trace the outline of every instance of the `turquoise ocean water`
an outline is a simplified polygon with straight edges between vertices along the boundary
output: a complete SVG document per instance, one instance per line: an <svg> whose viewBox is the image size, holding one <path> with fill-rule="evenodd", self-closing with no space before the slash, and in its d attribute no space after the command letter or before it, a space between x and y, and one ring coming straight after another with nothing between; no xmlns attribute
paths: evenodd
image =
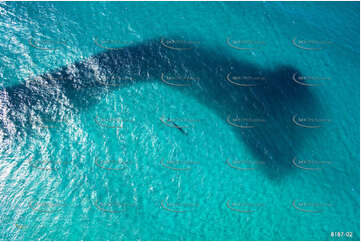
<svg viewBox="0 0 361 242"><path fill-rule="evenodd" d="M171 2L27 2L0 2L0 240L341 240L360 240L360 174L359 103L360 95L359 2Z"/></svg>

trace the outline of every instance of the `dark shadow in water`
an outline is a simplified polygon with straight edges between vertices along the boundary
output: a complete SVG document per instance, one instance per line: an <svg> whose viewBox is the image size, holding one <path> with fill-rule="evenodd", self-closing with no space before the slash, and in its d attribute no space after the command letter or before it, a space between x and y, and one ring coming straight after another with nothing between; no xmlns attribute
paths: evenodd
<svg viewBox="0 0 361 242"><path fill-rule="evenodd" d="M193 85L173 87L185 94L197 98L200 102L214 110L225 122L230 121L236 125L230 127L248 147L258 159L265 162L261 167L270 178L278 178L293 170L291 160L297 153L297 147L301 146L304 140L305 134L309 129L297 126L291 121L294 114L310 116L319 113L320 103L312 93L312 87L302 86L291 80L294 73L302 74L294 67L286 65L277 67L271 70L262 68L235 58L229 54L210 47L198 45L186 50L177 50L168 48L161 44L160 39L154 39L120 49L102 52L82 62L77 62L69 66L63 67L38 77L25 83L3 89L0 96L1 110L1 125L5 132L14 134L14 128L8 123L14 123L16 128L22 127L25 131L29 126L33 117L49 118L53 120L57 115L60 106L74 113L85 109L101 100L107 92L128 86L140 82L160 80L162 76L182 76L195 77L200 80L185 80Z"/></svg>

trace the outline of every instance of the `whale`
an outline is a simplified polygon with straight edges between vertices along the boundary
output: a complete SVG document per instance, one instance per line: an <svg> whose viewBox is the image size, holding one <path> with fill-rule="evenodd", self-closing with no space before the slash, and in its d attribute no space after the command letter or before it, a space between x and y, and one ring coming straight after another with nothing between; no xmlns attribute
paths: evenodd
<svg viewBox="0 0 361 242"><path fill-rule="evenodd" d="M31 133L31 128L36 120L58 120L60 109L73 114L86 111L90 107L97 104L110 92L136 84L159 81L163 85L168 85L160 80L163 74L185 73L197 77L199 81L185 86L169 86L173 90L194 98L225 121L229 115L242 115L249 118L261 118L267 121L251 129L244 129L234 126L228 126L256 157L267 164L260 167L270 178L277 178L294 170L291 159L297 155L296 147L301 147L304 140L304 132L309 132L292 125L291 118L296 113L317 113L321 107L320 101L310 86L300 85L291 80L295 72L301 75L302 71L289 64L284 64L282 60L273 60L274 64L270 66L264 66L251 62L234 49L220 46L204 45L197 44L194 48L180 49L173 49L165 47L161 42L166 38L162 36L116 48L106 49L86 58L67 65L56 68L38 76L25 80L21 83L0 89L0 130L3 134L4 139ZM243 77L262 77L259 85L243 86L234 84L228 81L230 73ZM169 36L165 39L175 39L179 36ZM114 86L114 80L120 81ZM243 81L240 77L237 82Z"/></svg>

